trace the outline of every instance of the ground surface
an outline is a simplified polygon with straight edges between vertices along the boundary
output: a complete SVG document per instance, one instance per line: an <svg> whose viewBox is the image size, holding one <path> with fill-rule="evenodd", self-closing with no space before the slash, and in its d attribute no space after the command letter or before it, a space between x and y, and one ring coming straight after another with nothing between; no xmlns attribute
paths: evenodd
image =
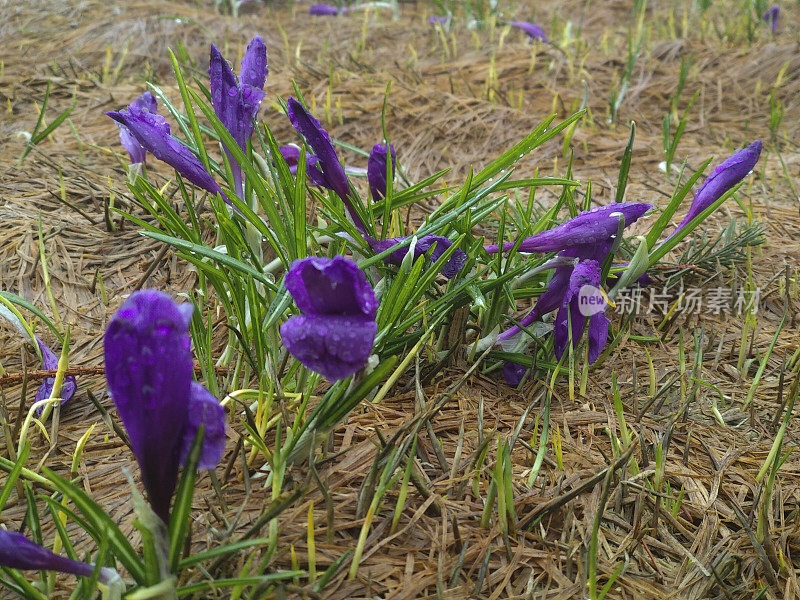
<svg viewBox="0 0 800 600"><path fill-rule="evenodd" d="M124 106L152 80L179 103L166 48L185 46L199 77L205 77L209 44L214 41L233 62L246 40L260 32L268 45L270 68L263 118L283 141L294 140L273 99L290 96L292 78L337 138L366 149L381 138L380 115L386 85L392 83L385 119L400 160L412 181L451 166L447 180L457 181L520 139L553 110L564 119L587 97L591 117L574 132L574 177L593 181L596 202L611 202L631 118L638 124L627 199L663 204L675 186L656 167L663 158L661 129L684 56L695 55L679 109L699 91L676 157L695 167L714 154L717 162L754 138L766 141L760 164L738 197L768 229L765 244L752 250L752 272L763 301L740 358L743 318L703 312L670 320L659 330L662 314L641 314L613 356L589 374L586 394L571 400L564 380L553 389L552 419L562 438L563 469L551 447L535 489L525 485L534 455L520 442L512 454L517 529L505 539L497 526L479 527L498 435L508 436L531 403L536 415L546 382L533 380L518 390L505 386L496 373L470 377L432 424L445 458L441 465L427 432L420 435L420 463L431 492L427 500L412 486L397 531L388 531L398 492L390 489L373 526L357 579L347 581L344 567L322 593L329 598L519 597L578 598L585 596L587 547L603 489L602 472L614 455L606 428L620 434L610 385L616 373L629 426L640 440L634 454L643 473L615 479L599 533L598 568L602 583L621 564L626 565L608 597L751 598L764 588L767 597L798 597L800 462L792 453L780 469L769 512L771 549L751 539L763 486L754 477L766 458L794 377L787 363L797 348L797 260L800 249L797 201L785 174L796 180L800 169L800 62L797 5L787 6L776 37L763 26L750 44L740 32L720 40L725 21L740 3L723 2L711 9L704 27L689 14L689 3L652 0L647 15L650 32L615 125L608 125L608 97L624 66L632 1L521 2L516 15L562 29L571 20L573 42L557 37L559 48L529 45L518 30L469 31L462 25L446 36L427 26L431 10L422 3L404 5L398 23L385 16L310 19L305 3L251 7L237 20L187 2L6 2L0 34L0 289L14 291L72 328L71 366L101 367L102 333L110 315L136 286L147 285L180 294L195 278L170 252L149 272L162 247L116 217L105 218L107 204L130 207L116 127L101 112ZM306 564L306 517L310 501L315 505L317 568L321 570L354 546L364 517L355 515L358 492L375 456L375 429L391 433L416 411L415 394L401 383L390 399L358 408L335 433L332 450L341 454L316 466L329 491L332 514L316 485L281 516L280 558L274 568ZM102 375L82 375L77 396L61 413L52 445L37 431L32 460L66 472L78 439L95 424L78 467L85 489L131 532L129 494L120 467L134 468L133 459L87 397L89 390L111 410ZM246 529L268 500L255 471L246 478L235 452L241 430L230 431L221 505L205 475L196 499L192 541L199 550ZM19 131L32 131L48 81L53 86L46 123L75 101L72 117L19 163L25 142ZM655 444L667 438L663 492L675 508L653 517L654 495L639 485L653 476ZM0 328L0 362L13 375L38 366L7 330ZM560 139L521 161L520 173L563 173ZM13 429L21 397L28 406L36 388L8 377L2 381L2 398ZM687 285L736 288L745 277L742 268L688 275ZM454 365L424 388L431 401L465 373L465 365ZM742 405L784 313L788 314L748 409ZM38 245L40 216L57 316L46 294ZM492 440L474 495L471 461L483 438ZM16 528L25 509L14 493L2 514L3 526ZM776 137L769 130L771 88L785 111ZM691 379L717 386L725 427L716 423L709 407L718 392ZM743 211L730 201L713 222L724 224ZM796 420L790 420L786 445L796 444ZM464 423L460 463L450 470ZM301 468L291 476L299 483L309 475ZM480 403L483 411L480 440L477 423ZM287 593L300 595L304 580ZM242 562L223 567L236 574ZM647 356L654 364L652 389Z"/></svg>

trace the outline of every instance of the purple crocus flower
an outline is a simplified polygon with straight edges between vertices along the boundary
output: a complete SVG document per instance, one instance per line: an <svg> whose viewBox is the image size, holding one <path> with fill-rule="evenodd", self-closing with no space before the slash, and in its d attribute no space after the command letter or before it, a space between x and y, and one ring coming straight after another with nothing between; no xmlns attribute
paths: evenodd
<svg viewBox="0 0 800 600"><path fill-rule="evenodd" d="M247 143L253 131L255 117L265 94L262 90L268 71L265 46L261 36L256 36L249 44L241 65L239 82L230 66L213 43L211 44L209 70L212 104L216 115L228 130L241 149L245 152ZM242 173L241 166L234 159L228 148L224 147L230 163L237 195L243 197Z"/></svg>
<svg viewBox="0 0 800 600"><path fill-rule="evenodd" d="M91 577L95 565L77 561L55 554L19 533L0 529L0 566L22 570L45 570L56 571L84 577ZM113 569L102 567L99 573L99 579L102 583L107 584L120 577Z"/></svg>
<svg viewBox="0 0 800 600"><path fill-rule="evenodd" d="M541 27L532 23L521 21L507 22L507 24L520 29L532 40L539 39L545 43L549 42L547 36Z"/></svg>
<svg viewBox="0 0 800 600"><path fill-rule="evenodd" d="M150 152L158 159L168 164L189 181L195 185L213 194L219 193L226 202L230 202L219 186L191 150L170 134L170 126L163 117L131 104L127 109L115 112L107 112L106 115L125 126L136 139L143 148Z"/></svg>
<svg viewBox="0 0 800 600"><path fill-rule="evenodd" d="M44 370L54 370L58 368L59 357L40 339L36 337L36 341L41 353ZM74 394L76 390L76 378L73 376L66 376L63 382L60 394L62 400L61 405L65 404ZM52 392L55 381L55 377L48 377L43 381L36 394L35 401L38 402L49 398ZM41 414L43 407L39 407L37 414Z"/></svg>
<svg viewBox="0 0 800 600"><path fill-rule="evenodd" d="M552 229L541 232L525 239L518 248L518 252L556 252L577 246L594 246L605 242L618 232L619 219L614 213L619 213L624 217L626 226L633 223L651 208L650 204L643 203L621 202L598 207L582 212L568 221ZM484 247L489 254L496 253L500 250L499 245L489 245ZM503 244L502 251L509 251L514 247L514 241Z"/></svg>
<svg viewBox="0 0 800 600"><path fill-rule="evenodd" d="M510 361L505 361L503 367L503 375L506 382L509 386L517 387L521 382L528 369L526 366Z"/></svg>
<svg viewBox="0 0 800 600"><path fill-rule="evenodd" d="M226 415L224 409L213 395L199 383L191 381L190 400L188 407L188 423L184 430L180 463L184 464L191 449L195 436L200 425L204 424L204 434L202 451L198 465L199 470L213 470L221 459L224 451L226 438Z"/></svg>
<svg viewBox="0 0 800 600"><path fill-rule="evenodd" d="M780 9L779 5L774 5L766 11L762 17L765 22L771 26L771 31L773 35L776 34L779 23Z"/></svg>
<svg viewBox="0 0 800 600"><path fill-rule="evenodd" d="M376 317L378 303L363 271L350 259L338 255L333 258L313 257L293 261L285 278L285 286L294 299L297 306L304 314L291 317L280 328L281 337L287 350L306 367L332 381L346 378L364 367L372 351L377 330Z"/></svg>
<svg viewBox="0 0 800 600"><path fill-rule="evenodd" d="M319 158L313 154L306 156L306 174L309 180L315 185L325 187L325 181L323 173L318 166ZM301 151L296 145L285 145L278 148L292 175L296 175L298 167Z"/></svg>
<svg viewBox="0 0 800 600"><path fill-rule="evenodd" d="M337 7L325 4L318 4L312 5L309 9L309 14L315 16L333 16L338 15L340 11ZM341 12L345 12L344 10Z"/></svg>
<svg viewBox="0 0 800 600"><path fill-rule="evenodd" d="M533 308L520 322L521 327L527 327L537 319L559 308L555 323L554 344L556 355L560 358L566 346L566 314L574 316L578 307L576 297L584 285L590 285L599 290L600 284L599 268L610 251L619 228L620 216L624 219L625 226L632 224L651 208L651 204L623 202L586 210L563 224L525 239L520 246L520 252L559 252L559 256L577 259L575 266L557 267L545 291L539 298ZM589 346L589 360L595 361L607 341L608 329L604 308L590 319ZM518 334L521 330L520 326L515 325L499 335L496 342L502 342ZM577 341L584 327L573 318L573 341ZM491 253L500 251L500 246L495 245L484 248ZM509 243L502 246L503 251L509 251L515 244ZM605 326L605 334L600 330Z"/></svg>
<svg viewBox="0 0 800 600"><path fill-rule="evenodd" d="M132 164L142 163L146 163L146 150L126 126L119 122L115 122L119 128L119 135L121 143L128 153ZM153 113L157 113L157 103L155 98L148 90L132 102L128 107L135 107L140 110L145 110Z"/></svg>
<svg viewBox="0 0 800 600"><path fill-rule="evenodd" d="M431 16L428 21L430 25L434 25L438 24L442 25L446 24L448 20L448 16L440 16L434 15L436 16Z"/></svg>
<svg viewBox="0 0 800 600"><path fill-rule="evenodd" d="M670 238L674 236L698 215L715 202L725 193L741 181L754 167L759 159L762 148L762 141L756 141L735 153L716 167L711 175L706 179L698 190L686 215L670 236Z"/></svg>
<svg viewBox="0 0 800 600"><path fill-rule="evenodd" d="M185 440L194 438L200 423L204 423L206 432L201 461L202 468L213 468L224 448L225 413L217 408L209 408L210 393L192 381L193 365L188 329L192 311L191 304L177 304L166 294L153 290L144 290L133 293L110 320L105 336L105 355L106 375L110 392L125 427L142 474L142 479L155 513L167 524L169 516L170 501L176 485L178 468L188 452Z"/></svg>
<svg viewBox="0 0 800 600"><path fill-rule="evenodd" d="M241 84L249 85L261 91L265 84L268 73L268 69L266 47L264 42L260 35L256 35L249 43L241 62L239 80Z"/></svg>
<svg viewBox="0 0 800 600"><path fill-rule="evenodd" d="M391 152L392 172L394 175L396 164L396 156L394 148L392 144L388 144L388 152L386 144L378 143L372 149L368 160L367 175L370 190L372 198L376 202L385 197L387 188L387 181L386 177L387 169L387 153Z"/></svg>
<svg viewBox="0 0 800 600"><path fill-rule="evenodd" d="M424 255L435 245L434 249L430 256L431 261L436 261L453 243L445 237L431 234L418 239L414 247L414 258ZM467 255L461 248L455 250L451 257L444 265L441 272L447 279L453 279L466 263ZM378 240L369 236L365 236L373 251L378 254L405 240L405 237L401 237ZM385 262L399 267L409 250L407 246L394 251L384 258Z"/></svg>
<svg viewBox="0 0 800 600"><path fill-rule="evenodd" d="M366 231L363 223L358 217L349 198L350 188L346 174L328 134L319 121L310 114L300 102L290 97L288 101L288 116L293 127L304 137L318 159L318 165L322 173L323 186L334 191L343 201L357 228L362 232Z"/></svg>
<svg viewBox="0 0 800 600"><path fill-rule="evenodd" d="M379 240L367 234L366 227L356 212L349 197L350 187L346 174L328 134L319 121L310 114L301 103L291 97L288 102L288 114L291 124L306 140L318 160L314 167L321 169L322 179L321 183L314 181L315 175L310 177L315 183L332 190L341 198L356 227L373 250L378 254L407 238L395 238L387 240ZM434 261L452 242L440 236L427 235L418 240L415 255L425 254L437 241L437 248L434 252ZM451 279L466 262L466 254L459 248L441 272ZM408 248L401 248L384 259L387 263L399 265L407 252Z"/></svg>

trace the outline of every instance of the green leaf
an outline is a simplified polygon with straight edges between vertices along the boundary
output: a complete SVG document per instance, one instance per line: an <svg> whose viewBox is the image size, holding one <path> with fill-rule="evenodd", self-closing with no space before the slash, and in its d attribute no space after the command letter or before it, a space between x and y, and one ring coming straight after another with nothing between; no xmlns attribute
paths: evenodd
<svg viewBox="0 0 800 600"><path fill-rule="evenodd" d="M707 167L712 159L708 158L690 178L682 188L673 196L668 205L656 221L646 236L648 247L653 248L680 205L697 180L701 177L703 172Z"/></svg>
<svg viewBox="0 0 800 600"><path fill-rule="evenodd" d="M262 283L272 291L276 291L276 286L267 275L261 273L251 266L228 255L216 251L206 246L194 243L178 238L155 232L145 231L140 234L169 244L185 252L197 254L201 256L222 264L253 278Z"/></svg>
<svg viewBox="0 0 800 600"><path fill-rule="evenodd" d="M618 203L623 201L628 179L636 130L636 125L634 121L631 121L630 128L630 137L621 161L616 193L615 200Z"/></svg>
<svg viewBox="0 0 800 600"><path fill-rule="evenodd" d="M31 312L49 327L59 340L59 343L63 343L63 337L51 320L38 308L26 300L10 292L4 291L0 291L0 296L1 296L13 304L17 305Z"/></svg>
<svg viewBox="0 0 800 600"><path fill-rule="evenodd" d="M176 573L180 556L189 527L189 520L199 462L202 454L204 433L204 425L201 424L195 436L189 453L184 465L173 503L169 524L169 560L171 572Z"/></svg>
<svg viewBox="0 0 800 600"><path fill-rule="evenodd" d="M0 494L0 515L2 511L12 492L21 473L23 467L27 460L30 449L30 443L26 441L19 456L7 478L6 482Z"/></svg>
<svg viewBox="0 0 800 600"><path fill-rule="evenodd" d="M114 554L126 568L138 584L145 584L147 578L143 562L133 549L128 540L113 521L84 491L46 467L42 467L42 472L53 484L56 488L69 498L86 518L98 531L106 531L108 536L110 546Z"/></svg>
<svg viewBox="0 0 800 600"><path fill-rule="evenodd" d="M266 546L270 543L268 538L256 538L248 540L244 540L221 546L202 552L196 553L181 560L178 565L178 570L182 570L193 566L210 559L228 555L254 546Z"/></svg>
<svg viewBox="0 0 800 600"><path fill-rule="evenodd" d="M168 49L171 61L184 105L200 160L206 169L211 173L211 170L208 156L204 146L199 126L190 98L189 94L192 93L186 86L179 64L172 50Z"/></svg>
<svg viewBox="0 0 800 600"><path fill-rule="evenodd" d="M177 593L178 597L188 596L206 590L213 590L217 588L235 587L249 585L255 586L260 584L280 581L306 575L308 574L304 571L296 570L273 573L267 575L233 578L223 578L194 583L177 589Z"/></svg>
<svg viewBox="0 0 800 600"><path fill-rule="evenodd" d="M4 584L9 588L20 594L28 600L48 600L46 596L40 593L20 572L15 569L0 567L0 571L6 574L13 579L17 586L13 587L6 580L0 580Z"/></svg>
<svg viewBox="0 0 800 600"><path fill-rule="evenodd" d="M77 103L77 98L75 98L71 107L64 111L55 119L42 131L37 134L32 136L30 143L32 145L36 145L51 133L71 114ZM27 155L27 148L26 153Z"/></svg>

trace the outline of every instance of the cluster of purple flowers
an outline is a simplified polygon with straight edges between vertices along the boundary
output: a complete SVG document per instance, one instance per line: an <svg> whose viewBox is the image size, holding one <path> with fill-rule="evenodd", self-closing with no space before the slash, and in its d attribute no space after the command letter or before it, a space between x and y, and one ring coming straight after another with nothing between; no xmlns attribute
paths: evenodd
<svg viewBox="0 0 800 600"><path fill-rule="evenodd" d="M163 292L147 290L133 293L110 321L105 336L105 365L109 391L128 434L153 511L167 523L178 473L202 427L201 469L213 469L222 457L226 440L226 417L224 409L208 390L193 380L194 370L189 332L192 305L176 303ZM576 348L585 329L589 362L596 361L607 343L610 322L603 309L587 315L579 307L580 294L588 287L602 291L604 268L620 231L644 217L651 204L623 202L590 209L554 228L515 242L484 246L485 252L556 253L560 259L546 288L524 318L498 335L494 343L503 344L525 335L527 326L555 311L553 338L555 356L560 359L571 343ZM279 329L285 348L302 364L332 381L355 375L366 366L376 339L379 303L364 271L350 259L338 255L332 258L311 257L292 262L283 283L302 313L291 317ZM288 99L288 119L313 153L306 155L306 172L310 183L332 191L342 201L356 229L374 253L383 254L386 264L401 265L409 253L435 261L452 247L452 241L442 235L422 235L408 247L409 237L375 239L356 208L350 183L328 133L298 100ZM120 139L132 163L145 163L148 152L169 165L191 183L230 202L228 197L193 151L170 134L170 125L158 114L156 98L147 91L121 110L107 113L118 124ZM268 71L264 41L257 35L246 48L238 79L215 45L211 46L209 74L213 110L241 150L246 151L261 101ZM669 237L673 237L753 170L763 146L758 140L724 160L700 186L685 217ZM0 529L0 564L18 569L50 569L90 577L95 566L58 556L18 534ZM372 201L383 201L389 193L397 160L394 146L380 142L373 147L368 160L367 177ZM449 280L457 277L466 264L466 252L456 247L440 273ZM232 191L241 198L244 194L242 170L229 148L223 144L232 171ZM292 173L296 173L302 151L295 145L280 146L280 153ZM502 369L509 384L519 384L528 368L509 362ZM532 38L548 41L542 29L530 23L510 22ZM57 368L57 356L37 337L45 369ZM60 395L65 403L76 391L75 377L66 377ZM51 396L55 379L47 378L37 393L37 401ZM342 12L334 7L315 5L310 14L327 15ZM775 6L763 16L776 30L779 10ZM100 568L100 581L111 581L117 574Z"/></svg>
<svg viewBox="0 0 800 600"><path fill-rule="evenodd" d="M327 259L308 259L293 263L285 281L303 315L291 318L281 330L285 346L301 363L331 379L342 379L364 367L375 337L375 302L364 300L365 290L371 290L365 278L356 276L355 265L339 256L331 262ZM520 337L527 326L556 310L554 325L554 353L560 359L571 337L574 346L578 343L587 321L578 309L579 293L586 286L602 289L602 268L619 230L636 222L652 207L645 203L619 203L590 210L555 228L524 239L518 247L518 252L556 253L568 263L557 267L546 289L526 316L498 336L497 343L504 344ZM407 237L380 239L373 237L356 207L348 178L327 131L298 100L289 97L287 112L290 122L311 150L306 156L306 171L309 183L332 191L342 202L354 226L374 253L384 254L385 263L400 266L410 250L415 258L425 255L434 262L453 245L445 236L427 234L410 244ZM267 71L266 52L260 36L249 44L242 63L239 81L217 49L212 45L210 71L213 109L241 148L245 149L263 93ZM144 149L163 159L200 187L223 194L187 147L168 135L168 125L155 113L155 101L147 92L124 111L108 114L120 123L120 137L134 160L144 160ZM699 189L686 215L670 238L752 170L762 147L757 141L720 164ZM377 143L370 153L367 170L370 193L376 203L386 197L389 178L396 170L396 150L391 144ZM588 317L588 357L593 363L607 344L609 322L603 310ZM466 253L457 247L440 272L449 280L457 276L466 262ZM302 152L297 145L280 146L281 156L294 175ZM507 23L524 31L530 38L548 41L543 29L533 24L518 21ZM241 170L225 147L233 168L235 192L242 195ZM311 8L312 14L335 14L339 9L317 4ZM511 250L515 243L485 246L488 254ZM305 288L327 291L326 302L310 302L315 295Z"/></svg>

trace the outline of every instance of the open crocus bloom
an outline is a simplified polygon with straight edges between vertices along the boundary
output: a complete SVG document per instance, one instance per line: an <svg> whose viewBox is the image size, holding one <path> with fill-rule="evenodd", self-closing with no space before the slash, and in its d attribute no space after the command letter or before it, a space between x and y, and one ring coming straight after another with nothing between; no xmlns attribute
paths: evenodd
<svg viewBox="0 0 800 600"><path fill-rule="evenodd" d="M0 529L0 566L22 570L45 570L56 571L90 578L94 570L94 565L74 560L58 555L35 543L20 533ZM102 567L99 571L99 581L104 584L108 584L114 581L119 581L119 575L112 568Z"/></svg>
<svg viewBox="0 0 800 600"><path fill-rule="evenodd" d="M245 152L247 142L253 131L256 114L265 94L262 89L266 80L268 69L265 44L260 36L255 36L249 44L242 60L239 80L235 76L230 66L213 43L211 47L209 69L212 104L216 115L228 130L241 149ZM241 166L233 158L228 148L224 148L230 162L237 196L243 197L242 176Z"/></svg>
<svg viewBox="0 0 800 600"><path fill-rule="evenodd" d="M555 325L554 344L556 355L560 358L567 344L567 314L572 318L572 335L574 343L578 341L583 328L583 314L578 314L581 290L587 285L593 297L600 292L600 267L610 251L621 221L627 226L635 222L651 208L651 204L623 202L596 208L581 213L563 224L525 239L518 250L526 252L559 252L560 257L576 259L574 266L558 266L545 291L539 298L531 311L520 322L521 327L526 327L544 315L558 309ZM606 343L609 325L602 305L590 318L589 360L596 360ZM504 342L521 333L521 328L516 324L498 336L497 343ZM484 247L490 253L510 250L515 245L511 242L502 246L494 245Z"/></svg>
<svg viewBox="0 0 800 600"><path fill-rule="evenodd" d="M114 112L107 112L106 115L125 126L142 147L151 153L158 159L168 164L187 180L197 186L213 194L219 193L226 202L230 202L214 179L188 147L171 135L169 125L163 117L144 108L132 104L128 108Z"/></svg>
<svg viewBox="0 0 800 600"><path fill-rule="evenodd" d="M200 468L214 468L224 451L225 412L207 390L193 381L193 363L188 330L192 312L191 304L177 304L166 294L153 290L142 290L131 295L110 321L105 336L105 355L106 375L110 392L130 439L153 510L166 524L169 519L170 502L177 482L178 467L184 461L201 422L206 427Z"/></svg>
<svg viewBox="0 0 800 600"><path fill-rule="evenodd" d="M376 318L378 303L365 275L353 261L342 256L336 256L332 259L323 257L312 257L294 261L291 265L285 279L285 286L294 299L297 306L305 314L292 317L283 324L280 331L284 345L293 356L308 368L332 381L346 378L365 366L372 350L377 329Z"/></svg>

